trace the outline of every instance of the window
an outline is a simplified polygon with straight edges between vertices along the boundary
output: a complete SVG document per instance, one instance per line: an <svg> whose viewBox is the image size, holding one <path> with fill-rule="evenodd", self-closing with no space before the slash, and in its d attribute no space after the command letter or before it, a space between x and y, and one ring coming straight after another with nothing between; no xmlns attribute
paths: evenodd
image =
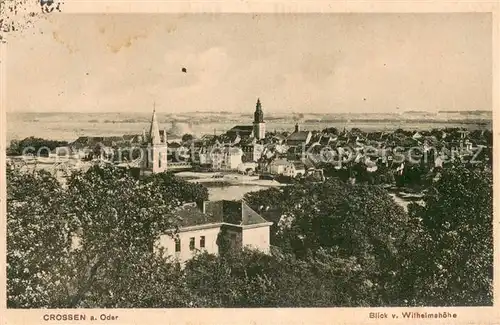
<svg viewBox="0 0 500 325"><path fill-rule="evenodd" d="M190 238L189 248L191 251L195 249L195 238L193 237Z"/></svg>
<svg viewBox="0 0 500 325"><path fill-rule="evenodd" d="M200 239L200 248L205 248L205 236L201 236Z"/></svg>
<svg viewBox="0 0 500 325"><path fill-rule="evenodd" d="M162 153L160 152L158 156L158 160L159 158L158 163L158 167L162 168L161 167L162 163Z"/></svg>
<svg viewBox="0 0 500 325"><path fill-rule="evenodd" d="M180 252L181 250L181 244L180 239L176 239L175 242L175 252Z"/></svg>

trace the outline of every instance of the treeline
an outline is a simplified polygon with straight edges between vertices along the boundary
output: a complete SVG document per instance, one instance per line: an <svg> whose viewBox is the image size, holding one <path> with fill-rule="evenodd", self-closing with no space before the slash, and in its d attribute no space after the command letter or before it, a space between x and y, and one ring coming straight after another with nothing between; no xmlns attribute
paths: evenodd
<svg viewBox="0 0 500 325"><path fill-rule="evenodd" d="M68 142L67 141L49 140L35 137L31 136L19 141L15 140L11 141L11 142L6 152L7 156L16 156L26 154L30 154L35 155L40 154L40 156L48 156L51 151L58 147L67 146Z"/></svg>
<svg viewBox="0 0 500 325"><path fill-rule="evenodd" d="M443 171L443 176L429 187L423 205L412 204L407 212L393 201L385 190L376 186L350 184L337 179L330 179L323 183L299 183L280 189L275 188L246 195L245 200L267 219L275 222L272 229L272 249L270 255L249 250L227 252L219 256L201 253L182 268L177 263L149 250L158 235L177 226L178 221L173 213L182 203L208 199L206 187L175 178L172 174L156 174L139 181L112 167L100 167L96 165L86 172L74 172L63 189L50 174L43 172L25 173L9 168L7 174L7 244L8 248L7 287L9 308L74 307L108 308L185 307L328 307L341 306L492 305L492 174L490 169L458 166ZM76 234L78 245L73 242Z"/></svg>
<svg viewBox="0 0 500 325"><path fill-rule="evenodd" d="M422 204L410 203L407 213L389 197L386 191L377 186L360 184L354 186L333 178L322 184L299 184L281 189L271 189L246 195L246 199L249 204L273 221L279 221L271 242L301 260L309 260L327 251L330 258L346 263L350 259L357 261L339 277L348 279L354 274L362 274L362 281L367 287L353 281L348 284L363 292L364 299L353 301L351 306L476 306L492 305L493 251L492 215L492 171L490 167L456 165L443 171L441 177L428 185ZM338 295L344 294L341 290Z"/></svg>

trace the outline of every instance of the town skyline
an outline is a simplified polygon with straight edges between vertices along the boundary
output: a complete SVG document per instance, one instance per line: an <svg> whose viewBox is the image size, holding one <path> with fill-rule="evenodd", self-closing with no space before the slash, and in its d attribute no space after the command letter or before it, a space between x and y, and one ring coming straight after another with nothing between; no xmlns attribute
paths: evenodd
<svg viewBox="0 0 500 325"><path fill-rule="evenodd" d="M21 34L10 42L7 63L7 112L20 112L149 113L155 101L158 114L226 112L248 114L259 96L266 116L291 112L313 114L377 113L381 114L414 111L430 112L445 111L491 111L492 104L491 79L491 16L487 14L346 14L260 15L223 14L211 15L70 15L52 16L40 26L38 32ZM148 60L137 59L147 53Z"/></svg>

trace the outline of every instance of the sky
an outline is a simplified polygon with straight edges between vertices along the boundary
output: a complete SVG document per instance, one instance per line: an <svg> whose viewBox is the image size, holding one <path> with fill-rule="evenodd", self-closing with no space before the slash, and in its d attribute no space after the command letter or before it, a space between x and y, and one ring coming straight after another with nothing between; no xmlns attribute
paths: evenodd
<svg viewBox="0 0 500 325"><path fill-rule="evenodd" d="M9 40L7 55L7 112L150 112L154 102L158 112L227 111L244 114L253 112L257 98L261 100L264 111L269 113L300 112L335 113L394 112L398 106L401 110L492 110L492 17L485 13L412 14L333 14L66 14L52 15L33 29L25 31Z"/></svg>

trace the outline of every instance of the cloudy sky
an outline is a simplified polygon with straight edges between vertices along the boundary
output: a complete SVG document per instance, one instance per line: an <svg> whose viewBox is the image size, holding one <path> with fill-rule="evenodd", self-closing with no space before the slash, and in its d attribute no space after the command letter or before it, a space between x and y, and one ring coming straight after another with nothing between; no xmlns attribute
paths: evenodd
<svg viewBox="0 0 500 325"><path fill-rule="evenodd" d="M68 15L51 16L48 21L9 40L7 63L7 95L8 111L67 112L117 112L150 111L154 101L160 112L217 111L249 112L253 110L257 96L261 99L265 111L270 112L390 112L399 107L403 110L448 110L491 109L492 103L491 15L487 14L312 14L302 15L190 14L184 15L160 14ZM187 73L180 71L185 66Z"/></svg>

